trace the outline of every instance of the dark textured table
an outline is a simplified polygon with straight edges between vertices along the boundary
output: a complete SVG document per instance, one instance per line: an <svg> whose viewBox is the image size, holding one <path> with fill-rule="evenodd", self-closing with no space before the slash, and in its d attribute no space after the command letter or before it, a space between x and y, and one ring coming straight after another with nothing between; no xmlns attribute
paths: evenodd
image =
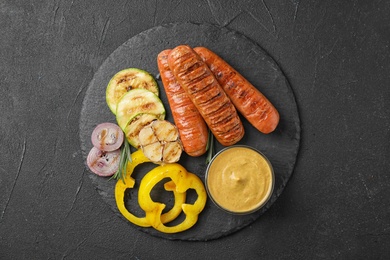
<svg viewBox="0 0 390 260"><path fill-rule="evenodd" d="M387 259L390 253L390 101L390 1L384 1L218 1L174 1L167 3L152 1L5 1L0 2L0 103L1 107L0 124L1 155L0 166L0 259L262 259ZM293 173L282 193L267 211L249 225L229 235L209 241L186 241L165 239L138 230L118 216L104 200L89 176L90 172L85 167L80 138L80 120L83 103L90 83L104 62L119 46L140 33L161 25L188 22L199 24L211 24L238 32L263 48L284 73L295 97L300 117L300 147Z"/></svg>

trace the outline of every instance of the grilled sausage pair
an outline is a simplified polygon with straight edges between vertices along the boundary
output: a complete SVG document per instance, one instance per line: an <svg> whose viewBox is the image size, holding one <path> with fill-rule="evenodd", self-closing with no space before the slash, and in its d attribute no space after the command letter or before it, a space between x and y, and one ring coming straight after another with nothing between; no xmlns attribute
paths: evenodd
<svg viewBox="0 0 390 260"><path fill-rule="evenodd" d="M237 110L256 128L263 133L271 133L279 123L279 113L267 98L232 67L210 50L204 47L197 47L193 49L187 45L180 45L171 50L164 50L158 55L157 62L160 74L176 126L178 127L185 152L193 157L205 154L208 137L208 127L217 140L224 146L234 145L244 136L244 128L238 115Z"/></svg>

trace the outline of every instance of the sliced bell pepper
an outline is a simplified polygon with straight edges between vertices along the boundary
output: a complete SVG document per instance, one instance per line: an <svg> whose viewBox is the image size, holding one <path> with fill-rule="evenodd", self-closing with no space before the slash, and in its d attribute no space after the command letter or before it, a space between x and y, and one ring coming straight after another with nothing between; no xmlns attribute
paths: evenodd
<svg viewBox="0 0 390 260"><path fill-rule="evenodd" d="M147 162L151 161L145 156L141 150L139 150L131 154L132 160L128 162L126 170L126 176L124 180L120 179L117 182L115 188L115 198L118 209L123 216L132 223L142 227L150 227L151 225L150 221L145 217L138 217L133 214L129 212L125 205L124 200L126 190L134 187L135 183L135 179L131 177L132 173L137 165ZM169 222L176 218L182 211L181 205L186 202L186 193L176 191L176 185L171 181L165 184L164 186L167 191L173 191L175 200L175 203L171 210L161 215L161 221L165 223Z"/></svg>
<svg viewBox="0 0 390 260"><path fill-rule="evenodd" d="M176 163L167 164L158 166L146 174L141 181L139 189L138 201L141 208L145 211L147 222L151 224L156 229L165 233L175 233L184 231L192 227L198 221L198 216L204 208L207 200L207 194L203 183L199 177L194 174L189 172L182 166ZM165 226L164 224L162 212L166 205L158 202L154 202L151 198L150 193L154 186L165 178L170 178L173 182L168 182L165 186L171 186L172 189L175 188L176 192L180 194L185 194L188 189L194 189L198 196L194 204L181 203L182 210L185 214L185 219L177 225L173 226Z"/></svg>

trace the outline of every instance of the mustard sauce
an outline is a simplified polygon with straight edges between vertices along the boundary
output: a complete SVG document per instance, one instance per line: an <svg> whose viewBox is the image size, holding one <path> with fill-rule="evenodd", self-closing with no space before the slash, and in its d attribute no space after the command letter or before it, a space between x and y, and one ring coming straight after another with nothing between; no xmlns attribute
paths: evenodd
<svg viewBox="0 0 390 260"><path fill-rule="evenodd" d="M217 154L210 164L208 168L206 179L206 184L211 198L217 205L226 210L233 213L249 213L255 211L267 202L272 193L274 184L274 178L272 166L264 156L252 148L244 146L235 146L226 149Z"/></svg>

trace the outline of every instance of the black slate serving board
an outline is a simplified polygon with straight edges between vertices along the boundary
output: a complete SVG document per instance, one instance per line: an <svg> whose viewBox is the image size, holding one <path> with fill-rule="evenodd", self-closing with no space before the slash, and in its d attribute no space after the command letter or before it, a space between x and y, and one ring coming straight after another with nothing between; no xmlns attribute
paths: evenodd
<svg viewBox="0 0 390 260"><path fill-rule="evenodd" d="M86 92L80 118L80 139L84 160L92 146L90 137L93 130L96 125L103 122L115 122L115 117L110 111L105 100L105 92L108 82L115 73L125 68L134 67L146 70L158 79L158 72L156 60L158 53L165 49L174 47L181 44L187 44L193 47L204 46L214 51L228 62L264 94L268 97L278 110L281 118L279 125L273 133L266 135L260 133L244 119L242 119L246 132L245 137L238 143L249 145L256 148L265 154L273 165L276 179L273 195L264 208L254 213L245 216L228 214L219 209L209 200L196 225L187 231L174 234L165 234L150 228L141 228L129 222L132 227L155 236L170 239L206 241L228 235L241 229L259 218L275 201L282 192L293 171L298 153L300 141L300 120L297 106L294 96L287 79L275 61L258 45L241 34L224 28L209 24L180 23L154 27L133 37L120 46L108 57L95 74ZM100 177L89 172L89 176L102 198L116 214L121 215L116 206L114 195L115 181ZM126 205L134 215L143 216L141 210L137 205L137 187L143 175L155 166L149 163L138 166L132 176L136 179L136 187L128 191ZM204 181L206 167L205 156L195 158L189 157L184 154L179 162L189 171L195 173ZM158 81L160 88L160 97L164 104L167 111L166 119L173 122L171 114L161 81ZM168 207L173 203L173 199L169 197L165 199ZM216 143L216 151L222 150L222 146ZM196 195L189 194L190 199Z"/></svg>

